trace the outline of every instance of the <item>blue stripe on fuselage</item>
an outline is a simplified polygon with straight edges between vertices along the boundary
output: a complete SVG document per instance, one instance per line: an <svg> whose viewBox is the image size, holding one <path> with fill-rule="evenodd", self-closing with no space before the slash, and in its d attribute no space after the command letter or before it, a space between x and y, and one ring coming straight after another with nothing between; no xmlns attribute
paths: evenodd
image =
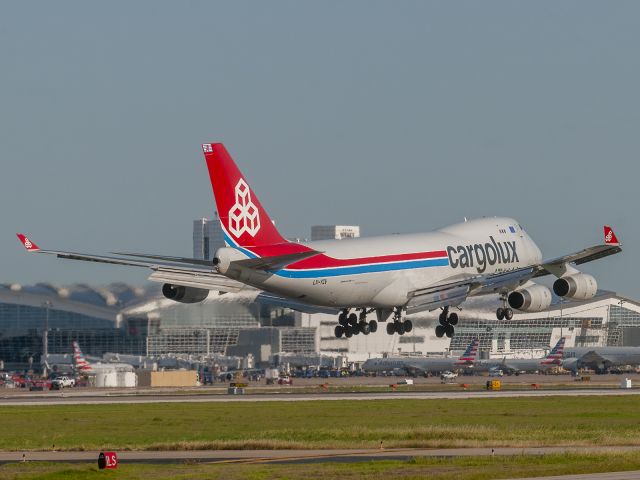
<svg viewBox="0 0 640 480"><path fill-rule="evenodd" d="M284 269L273 272L276 275L287 278L308 278L327 277L391 271L418 268L445 266L449 265L448 258L442 258L440 259L434 259L404 262L343 267L325 269L291 270Z"/></svg>

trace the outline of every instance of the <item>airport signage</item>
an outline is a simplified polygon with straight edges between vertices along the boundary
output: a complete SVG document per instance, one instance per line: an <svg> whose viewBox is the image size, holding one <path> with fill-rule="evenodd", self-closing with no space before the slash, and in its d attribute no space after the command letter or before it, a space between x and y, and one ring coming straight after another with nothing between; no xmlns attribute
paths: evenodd
<svg viewBox="0 0 640 480"><path fill-rule="evenodd" d="M118 466L118 460L116 452L100 452L98 460L98 465L99 469L116 469Z"/></svg>

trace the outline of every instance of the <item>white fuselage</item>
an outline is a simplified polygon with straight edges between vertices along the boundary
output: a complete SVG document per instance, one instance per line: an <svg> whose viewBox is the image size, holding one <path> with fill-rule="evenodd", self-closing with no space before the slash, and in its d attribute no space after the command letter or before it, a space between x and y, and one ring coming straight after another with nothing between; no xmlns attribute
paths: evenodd
<svg viewBox="0 0 640 480"><path fill-rule="evenodd" d="M451 371L459 369L473 369L473 364L463 362L457 358L423 358L401 357L389 357L385 358L377 358L369 359L362 364L362 369L367 372L390 372L394 370L404 370L408 372L435 373L449 370Z"/></svg>
<svg viewBox="0 0 640 480"><path fill-rule="evenodd" d="M430 233L380 236L354 239L313 242L306 245L324 254L328 259L325 267L321 262L313 268L296 269L287 267L276 272L247 271L236 279L261 289L312 304L335 307L361 307L392 308L406 305L410 292L438 283L460 280L473 275L500 273L538 264L542 261L541 251L515 220L508 218L483 218L468 221L443 228ZM350 266L334 266L336 261L351 260Z"/></svg>

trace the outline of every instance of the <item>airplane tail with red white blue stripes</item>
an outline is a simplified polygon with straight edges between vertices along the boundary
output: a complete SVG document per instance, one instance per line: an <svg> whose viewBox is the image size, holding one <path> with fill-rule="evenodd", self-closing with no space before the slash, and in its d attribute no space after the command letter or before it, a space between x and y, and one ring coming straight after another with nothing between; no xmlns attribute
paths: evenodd
<svg viewBox="0 0 640 480"><path fill-rule="evenodd" d="M90 364L85 358L83 353L81 350L77 341L74 341L73 344L74 355L73 356L73 363L75 370L81 373L87 373L92 371L92 368Z"/></svg>
<svg viewBox="0 0 640 480"><path fill-rule="evenodd" d="M556 365L561 365L564 353L565 339L564 337L561 337L554 347L549 353L543 360L540 364L549 366Z"/></svg>
<svg viewBox="0 0 640 480"><path fill-rule="evenodd" d="M479 343L479 339L474 338L467 348L464 353L460 356L455 364L457 366L463 367L464 366L471 366L475 363L478 351Z"/></svg>
<svg viewBox="0 0 640 480"><path fill-rule="evenodd" d="M207 165L220 220L227 245L235 247L257 247L289 243L278 231L245 178L222 143L207 143L202 146Z"/></svg>

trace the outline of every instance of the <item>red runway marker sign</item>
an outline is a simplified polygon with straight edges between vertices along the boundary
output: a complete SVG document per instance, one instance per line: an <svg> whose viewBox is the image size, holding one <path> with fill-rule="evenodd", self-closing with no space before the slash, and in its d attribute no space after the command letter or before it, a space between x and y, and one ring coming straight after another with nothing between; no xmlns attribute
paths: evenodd
<svg viewBox="0 0 640 480"><path fill-rule="evenodd" d="M102 452L99 454L98 463L99 469L115 469L118 465L118 461L116 452Z"/></svg>

